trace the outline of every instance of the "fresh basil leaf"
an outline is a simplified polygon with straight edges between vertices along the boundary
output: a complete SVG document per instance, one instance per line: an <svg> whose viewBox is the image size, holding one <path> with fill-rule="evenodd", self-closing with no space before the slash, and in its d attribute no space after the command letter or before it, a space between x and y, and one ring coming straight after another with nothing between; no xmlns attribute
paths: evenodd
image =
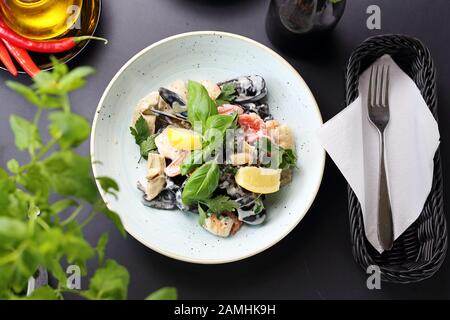
<svg viewBox="0 0 450 320"><path fill-rule="evenodd" d="M59 300L61 299L54 289L47 285L46 286L40 287L34 290L30 295L26 297L26 300Z"/></svg>
<svg viewBox="0 0 450 320"><path fill-rule="evenodd" d="M215 101L217 106L221 106L222 105L231 103L235 100L237 96L235 84L229 83L223 86L221 90L221 93Z"/></svg>
<svg viewBox="0 0 450 320"><path fill-rule="evenodd" d="M59 81L61 78L67 74L68 74L69 70L68 66L64 63L60 62L55 56L50 56L50 60L51 60L53 66L53 70L52 75L55 81Z"/></svg>
<svg viewBox="0 0 450 320"><path fill-rule="evenodd" d="M231 212L238 208L239 208L239 204L235 201L224 195L220 195L214 198L204 200L201 202L208 206L209 210L208 211L212 213L216 213Z"/></svg>
<svg viewBox="0 0 450 320"><path fill-rule="evenodd" d="M208 118L206 124L204 139L208 141L214 136L219 134L223 136L228 129L236 127L238 113L234 113L230 115L214 115Z"/></svg>
<svg viewBox="0 0 450 320"><path fill-rule="evenodd" d="M10 244L16 241L22 240L26 237L27 225L23 222L17 219L12 218L2 216L4 217L0 217L0 241L3 245Z"/></svg>
<svg viewBox="0 0 450 320"><path fill-rule="evenodd" d="M100 202L100 204L97 210L103 213L116 227L120 233L125 239L126 236L126 232L121 219L119 215L115 212L111 210L102 202Z"/></svg>
<svg viewBox="0 0 450 320"><path fill-rule="evenodd" d="M213 160L211 160L200 167L194 171L187 181L182 193L182 201L187 205L191 204L196 201L201 200L208 199L216 189L218 185L219 181L219 168L217 162Z"/></svg>
<svg viewBox="0 0 450 320"><path fill-rule="evenodd" d="M100 237L97 243L96 248L98 259L98 263L101 267L103 265L104 261L105 252L106 246L108 242L109 237L107 233L103 233Z"/></svg>
<svg viewBox="0 0 450 320"><path fill-rule="evenodd" d="M108 300L125 300L127 296L127 290L129 282L129 275L126 269L112 260L108 260L105 265L97 270L90 281L89 290L82 292L82 295L89 299L97 300L101 299Z"/></svg>
<svg viewBox="0 0 450 320"><path fill-rule="evenodd" d="M13 132L15 136L15 143L18 149L22 151L26 149L35 149L41 147L41 138L39 134L38 128L32 123L25 119L16 115L12 115L10 118L10 125Z"/></svg>
<svg viewBox="0 0 450 320"><path fill-rule="evenodd" d="M64 112L54 112L49 114L48 118L50 123L49 127L49 131L52 137L59 140L58 142L62 149L64 149L76 147L86 140L89 136L90 132L90 125L86 119L78 115Z"/></svg>
<svg viewBox="0 0 450 320"><path fill-rule="evenodd" d="M39 72L33 79L34 82L37 88L37 91L41 94L60 94L61 92L60 88L59 87L59 83L53 78L52 73L46 72Z"/></svg>
<svg viewBox="0 0 450 320"><path fill-rule="evenodd" d="M39 107L41 106L41 102L39 97L37 93L31 88L18 82L12 81L6 81L6 86L17 93L23 97L29 102L34 105Z"/></svg>
<svg viewBox="0 0 450 320"><path fill-rule="evenodd" d="M185 158L180 167L180 171L182 175L186 175L191 172L195 169L199 167L203 162L203 154L201 150L194 150Z"/></svg>
<svg viewBox="0 0 450 320"><path fill-rule="evenodd" d="M50 211L52 215L56 215L56 214L60 213L69 208L78 206L79 205L75 200L71 199L63 199L53 203L50 207Z"/></svg>
<svg viewBox="0 0 450 320"><path fill-rule="evenodd" d="M178 295L177 293L177 289L172 287L166 287L160 289L153 293L148 296L145 300L177 300Z"/></svg>
<svg viewBox="0 0 450 320"><path fill-rule="evenodd" d="M74 69L64 76L63 76L59 82L60 91L65 92L70 92L78 89L84 86L86 82L85 78L94 74L95 74L95 69L91 67L83 66L82 67L78 67Z"/></svg>
<svg viewBox="0 0 450 320"><path fill-rule="evenodd" d="M20 165L16 159L12 159L7 162L7 167L10 172L13 173L17 174L18 173L20 169Z"/></svg>
<svg viewBox="0 0 450 320"><path fill-rule="evenodd" d="M47 197L49 193L49 190L51 186L51 181L50 183L51 177L47 173L45 169L41 163L37 163L30 166L25 172L18 176L17 181L21 184L28 190L32 192L40 194L43 197Z"/></svg>
<svg viewBox="0 0 450 320"><path fill-rule="evenodd" d="M208 92L204 86L197 82L189 80L188 85L188 100L187 105L188 115L188 119L194 129L198 128L198 125L201 124L203 129L205 128L206 122L209 117L217 114L217 107L214 102L209 96Z"/></svg>
<svg viewBox="0 0 450 320"><path fill-rule="evenodd" d="M204 226L205 225L205 221L207 218L207 213L202 207L201 203L199 201L198 205L199 217L199 224L200 226Z"/></svg>
<svg viewBox="0 0 450 320"><path fill-rule="evenodd" d="M91 175L91 161L89 157L83 157L71 151L61 151L54 153L48 158L43 161L43 165L50 178L49 180L54 190L61 195L80 197L93 204L98 198L98 193L93 179Z"/></svg>

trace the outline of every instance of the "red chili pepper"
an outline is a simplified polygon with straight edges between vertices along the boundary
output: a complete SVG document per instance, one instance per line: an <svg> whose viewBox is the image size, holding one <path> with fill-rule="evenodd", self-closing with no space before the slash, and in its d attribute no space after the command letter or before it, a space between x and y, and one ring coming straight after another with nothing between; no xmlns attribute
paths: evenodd
<svg viewBox="0 0 450 320"><path fill-rule="evenodd" d="M17 69L7 49L3 43L3 42L0 41L0 59L3 63L4 65L7 69L13 76L17 76L18 72L17 73Z"/></svg>
<svg viewBox="0 0 450 320"><path fill-rule="evenodd" d="M68 51L74 47L79 43L86 40L100 40L105 42L105 45L108 41L106 39L92 36L88 36L72 37L61 39L56 40L40 41L31 40L20 35L19 35L9 28L0 17L0 38L6 39L10 43L18 47L31 51L45 53L55 53Z"/></svg>
<svg viewBox="0 0 450 320"><path fill-rule="evenodd" d="M31 58L27 51L14 45L10 43L7 40L3 39L2 40L8 49L11 54L21 66L26 73L33 77L39 73L41 71Z"/></svg>

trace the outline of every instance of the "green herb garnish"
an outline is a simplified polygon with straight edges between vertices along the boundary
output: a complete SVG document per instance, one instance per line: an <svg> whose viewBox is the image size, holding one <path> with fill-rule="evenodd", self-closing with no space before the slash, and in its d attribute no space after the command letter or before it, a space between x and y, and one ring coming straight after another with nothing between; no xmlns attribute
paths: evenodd
<svg viewBox="0 0 450 320"><path fill-rule="evenodd" d="M188 101L187 103L188 119L195 131L200 131L197 129L200 124L202 125L202 130L206 130L205 129L206 122L210 116L216 115L218 113L217 108L213 100L209 96L208 92L204 86L197 82L189 80L188 83Z"/></svg>
<svg viewBox="0 0 450 320"><path fill-rule="evenodd" d="M297 159L295 153L292 149L285 149L271 141L271 140L267 138L263 138L257 141L256 148L257 152L262 165L273 168L278 169L288 169L296 167L296 163Z"/></svg>
<svg viewBox="0 0 450 320"><path fill-rule="evenodd" d="M218 97L215 102L217 106L220 106L224 104L228 104L234 102L237 96L236 92L236 88L234 84L230 83L223 85L222 90L221 88L221 93Z"/></svg>
<svg viewBox="0 0 450 320"><path fill-rule="evenodd" d="M149 131L148 125L143 116L141 115L136 122L135 126L130 128L131 134L134 136L136 144L140 146L140 153L143 158L148 159L148 153L157 149L155 142L156 134L150 134L150 129Z"/></svg>
<svg viewBox="0 0 450 320"><path fill-rule="evenodd" d="M220 195L213 198L212 198L201 201L204 204L209 207L208 211L212 213L218 213L231 212L238 208L239 208L239 204L235 201L224 195Z"/></svg>
<svg viewBox="0 0 450 320"><path fill-rule="evenodd" d="M211 160L200 167L194 171L187 181L182 193L182 199L183 203L187 205L192 204L197 201L204 200L208 199L211 196L218 186L219 180L219 168L217 163L215 160Z"/></svg>

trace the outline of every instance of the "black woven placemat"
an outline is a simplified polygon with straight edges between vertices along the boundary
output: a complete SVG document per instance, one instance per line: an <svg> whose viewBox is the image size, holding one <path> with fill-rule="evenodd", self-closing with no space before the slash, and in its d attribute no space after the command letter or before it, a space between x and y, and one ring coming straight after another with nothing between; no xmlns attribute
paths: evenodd
<svg viewBox="0 0 450 320"><path fill-rule="evenodd" d="M361 206L352 189L348 186L348 201L352 244L354 257L358 264L365 270L371 265L376 265L380 267L382 280L388 282L407 283L420 281L430 277L438 271L445 258L447 247L447 231L443 205L443 192L441 158L439 149L434 157L434 173L432 189L420 217L394 243L393 249L380 255L366 239L362 217ZM401 35L384 35L370 38L363 42L353 53L347 65L346 80L346 100L347 106L359 96L358 87L360 74L382 55L389 54L402 70L413 79L436 120L438 119L438 111L436 89L435 67L429 51L419 40Z"/></svg>

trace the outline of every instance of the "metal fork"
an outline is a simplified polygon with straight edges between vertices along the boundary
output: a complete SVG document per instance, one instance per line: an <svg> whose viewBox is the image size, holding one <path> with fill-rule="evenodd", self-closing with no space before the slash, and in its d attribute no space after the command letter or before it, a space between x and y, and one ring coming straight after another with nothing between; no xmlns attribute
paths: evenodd
<svg viewBox="0 0 450 320"><path fill-rule="evenodd" d="M378 130L380 142L380 156L379 165L380 169L379 176L378 220L378 237L381 245L384 250L390 250L393 245L394 239L392 215L389 195L385 167L385 130L389 122L390 117L389 108L389 66L380 66L372 67L370 77L368 96L368 116L370 121Z"/></svg>

